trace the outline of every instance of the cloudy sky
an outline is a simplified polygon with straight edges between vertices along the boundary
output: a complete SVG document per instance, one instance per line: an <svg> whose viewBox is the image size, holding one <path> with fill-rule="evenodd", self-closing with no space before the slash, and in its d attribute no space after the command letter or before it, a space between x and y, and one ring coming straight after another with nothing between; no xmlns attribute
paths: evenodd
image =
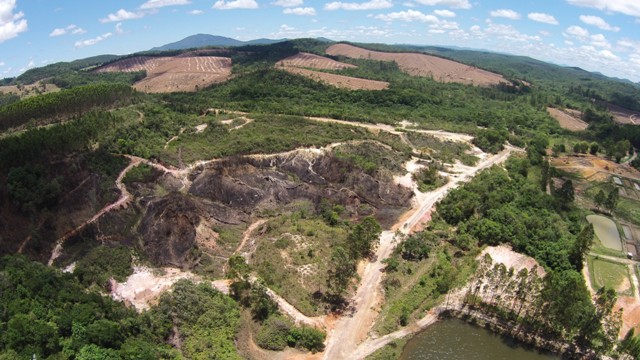
<svg viewBox="0 0 640 360"><path fill-rule="evenodd" d="M528 56L563 65L574 66L640 82L640 0L344 0L125 0L109 1L87 0L0 0L0 77L15 76L32 67L101 54L125 54L169 43L197 33L220 35L245 40L265 37L270 38L325 37L335 40L428 45L448 45L490 50Z"/></svg>

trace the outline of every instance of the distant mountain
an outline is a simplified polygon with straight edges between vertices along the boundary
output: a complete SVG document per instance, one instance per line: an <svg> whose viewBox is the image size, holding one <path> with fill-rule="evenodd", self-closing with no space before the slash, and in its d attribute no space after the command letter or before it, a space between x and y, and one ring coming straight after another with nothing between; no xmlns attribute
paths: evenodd
<svg viewBox="0 0 640 360"><path fill-rule="evenodd" d="M207 47L232 47L246 45L266 45L285 41L288 39L268 39L264 38L247 41L242 41L227 37L205 34L198 34L189 36L181 40L158 47L151 48L151 51L159 51L180 50Z"/></svg>

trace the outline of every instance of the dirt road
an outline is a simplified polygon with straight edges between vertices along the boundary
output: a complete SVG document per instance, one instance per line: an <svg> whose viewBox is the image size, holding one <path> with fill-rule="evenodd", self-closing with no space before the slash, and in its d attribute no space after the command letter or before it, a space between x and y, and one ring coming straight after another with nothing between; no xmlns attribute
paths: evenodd
<svg viewBox="0 0 640 360"><path fill-rule="evenodd" d="M334 329L328 336L327 345L323 358L332 360L343 359L354 359L353 355L359 343L366 339L369 331L378 313L382 295L380 289L384 266L383 261L388 258L397 244L394 238L395 229L406 234L427 212L431 211L436 202L443 198L450 190L456 188L465 182L470 180L476 173L493 165L505 161L513 151L518 151L515 147L508 146L501 152L485 159L475 167L471 167L465 171L456 175L455 180L442 187L417 198L419 202L408 219L396 225L390 230L382 232L380 239L380 244L376 252L376 260L367 264L363 273L360 284L352 301L355 310L352 315L348 315L338 320Z"/></svg>

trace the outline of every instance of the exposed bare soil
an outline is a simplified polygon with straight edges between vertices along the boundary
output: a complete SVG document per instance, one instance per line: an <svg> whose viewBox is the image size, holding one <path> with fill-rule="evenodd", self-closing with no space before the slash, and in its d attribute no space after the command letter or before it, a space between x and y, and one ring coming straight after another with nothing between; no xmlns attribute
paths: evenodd
<svg viewBox="0 0 640 360"><path fill-rule="evenodd" d="M611 104L607 104L608 109L612 114L615 122L622 124L627 124L640 125L640 112L628 109L615 105Z"/></svg>
<svg viewBox="0 0 640 360"><path fill-rule="evenodd" d="M320 72L302 68L292 67L284 67L283 69L289 72L307 77L313 80L326 83L338 87L353 90L381 90L385 89L389 86L388 82L364 79L328 73Z"/></svg>
<svg viewBox="0 0 640 360"><path fill-rule="evenodd" d="M147 72L147 77L133 85L136 90L153 93L187 91L195 91L215 83L226 81L230 77L232 64L230 58L213 56L195 56L161 57L138 56L114 62L94 70L100 72L134 72L143 70Z"/></svg>
<svg viewBox="0 0 640 360"><path fill-rule="evenodd" d="M25 85L20 88L18 86L12 85L0 86L0 93L7 94L12 93L17 95L21 97L21 98L33 96L44 93L55 92L61 90L56 85L52 84L46 84L39 82L29 85Z"/></svg>
<svg viewBox="0 0 640 360"><path fill-rule="evenodd" d="M585 179L592 181L604 181L611 175L618 175L630 178L640 179L640 172L627 164L619 164L612 161L595 156L589 155L581 155L579 156L563 156L551 158L551 165L562 170L578 174Z"/></svg>
<svg viewBox="0 0 640 360"><path fill-rule="evenodd" d="M313 54L302 52L279 61L276 63L276 67L297 67L318 69L331 70L339 70L347 68L355 68L355 65L339 62L329 58Z"/></svg>
<svg viewBox="0 0 640 360"><path fill-rule="evenodd" d="M587 123L580 119L580 112L573 110L562 110L551 107L548 107L547 110L552 117L557 120L562 128L572 131L580 131L584 130L588 127ZM576 112L578 113L576 117Z"/></svg>
<svg viewBox="0 0 640 360"><path fill-rule="evenodd" d="M500 75L471 66L453 61L429 55L416 53L390 53L368 50L350 45L346 44L336 44L329 47L325 52L330 55L340 55L352 58L361 59L367 59L387 61L395 61L401 70L413 76L432 77L434 80L442 82L453 82L484 86L495 85L506 80Z"/></svg>

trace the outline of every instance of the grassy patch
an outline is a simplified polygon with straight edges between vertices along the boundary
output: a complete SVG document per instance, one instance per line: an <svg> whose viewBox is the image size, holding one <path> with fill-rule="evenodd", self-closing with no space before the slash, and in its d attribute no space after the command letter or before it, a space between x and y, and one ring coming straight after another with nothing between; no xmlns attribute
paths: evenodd
<svg viewBox="0 0 640 360"><path fill-rule="evenodd" d="M159 151L160 158L164 161L175 165L182 161L186 163L191 163L197 160L217 158L239 154L274 153L290 150L301 147L324 146L331 143L357 139L365 139L374 137L367 130L339 124L317 122L294 116L274 116L260 115L255 117L255 121L231 132L225 126L210 120L207 129L201 133L184 134L170 144L168 148Z"/></svg>
<svg viewBox="0 0 640 360"><path fill-rule="evenodd" d="M464 284L475 267L474 252L470 252L466 254L459 253L458 249L446 242L442 242L439 246L432 249L428 258L418 261L408 261L403 259L398 248L394 253L391 261L395 263L395 270L388 272L383 283L385 290L385 302L373 330L382 335L390 333L425 316L430 309L443 300L448 289Z"/></svg>
<svg viewBox="0 0 640 360"><path fill-rule="evenodd" d="M614 213L621 218L634 224L635 225L640 226L640 202L629 199L624 197L620 197L617 208Z"/></svg>
<svg viewBox="0 0 640 360"><path fill-rule="evenodd" d="M432 135L424 134L413 132L407 132L406 135L408 139L416 148L440 161L453 164L454 160L458 160L464 164L470 166L475 165L478 160L476 156L466 153L472 148L467 144L462 142L452 141L443 141Z"/></svg>
<svg viewBox="0 0 640 360"><path fill-rule="evenodd" d="M588 257L588 265L589 265L591 281L594 288L598 289L604 286L618 290L620 286L625 280L629 282L629 287L620 293L622 294L632 296L633 292L633 286L631 282L630 275L626 266L618 263L595 257Z"/></svg>
<svg viewBox="0 0 640 360"><path fill-rule="evenodd" d="M308 315L320 315L324 310L319 300L314 299L313 293L326 290L327 275L332 249L339 245L344 246L348 230L339 226L333 227L328 225L320 218L301 212L274 218L266 223L267 231L257 240L258 246L250 261L252 267L264 281L266 285L275 291L302 312Z"/></svg>
<svg viewBox="0 0 640 360"><path fill-rule="evenodd" d="M366 358L368 360L394 360L399 359L401 355L408 338L400 338L402 339L397 339L389 343Z"/></svg>

